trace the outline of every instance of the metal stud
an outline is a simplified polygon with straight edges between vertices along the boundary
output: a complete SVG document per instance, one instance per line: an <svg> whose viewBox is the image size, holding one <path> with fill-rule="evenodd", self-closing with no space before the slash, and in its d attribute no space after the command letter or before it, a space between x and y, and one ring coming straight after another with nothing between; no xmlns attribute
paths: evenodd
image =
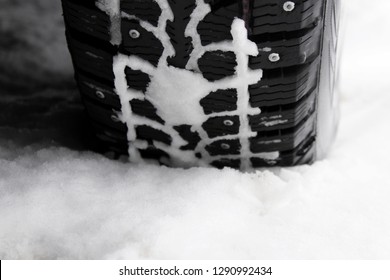
<svg viewBox="0 0 390 280"><path fill-rule="evenodd" d="M105 99L105 95L101 90L100 92L99 90L95 92L95 95L100 99Z"/></svg>
<svg viewBox="0 0 390 280"><path fill-rule="evenodd" d="M224 122L223 122L225 126L233 126L234 124L235 123L231 120L224 120Z"/></svg>
<svg viewBox="0 0 390 280"><path fill-rule="evenodd" d="M273 53L269 55L269 60L274 63L274 62L278 62L280 59L280 55L277 53Z"/></svg>
<svg viewBox="0 0 390 280"><path fill-rule="evenodd" d="M230 149L230 145L226 143L222 143L221 146L222 149L225 150L229 150Z"/></svg>
<svg viewBox="0 0 390 280"><path fill-rule="evenodd" d="M290 12L294 10L295 8L295 3L291 1L288 1L284 3L283 8L286 12Z"/></svg>
<svg viewBox="0 0 390 280"><path fill-rule="evenodd" d="M138 39L140 37L140 33L139 31L135 29L131 29L129 32L130 37L133 39Z"/></svg>

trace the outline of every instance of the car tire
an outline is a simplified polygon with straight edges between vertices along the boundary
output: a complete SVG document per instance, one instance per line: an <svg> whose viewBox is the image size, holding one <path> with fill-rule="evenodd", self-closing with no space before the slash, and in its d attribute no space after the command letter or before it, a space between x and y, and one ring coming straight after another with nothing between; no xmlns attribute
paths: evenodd
<svg viewBox="0 0 390 280"><path fill-rule="evenodd" d="M76 78L84 104L102 151L109 151L116 156L125 155L133 162L152 161L175 167L210 166L221 168L228 167L245 170L262 167L308 164L324 157L333 141L338 121L338 104L335 92L338 15L338 0L298 0L292 1L264 0L132 0L108 1L111 5L99 0L62 0L68 45L72 56Z"/></svg>

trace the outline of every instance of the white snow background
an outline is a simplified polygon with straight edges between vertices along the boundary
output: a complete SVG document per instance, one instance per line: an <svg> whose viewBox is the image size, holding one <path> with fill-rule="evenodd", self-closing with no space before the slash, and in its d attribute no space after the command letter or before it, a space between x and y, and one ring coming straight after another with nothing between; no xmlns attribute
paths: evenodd
<svg viewBox="0 0 390 280"><path fill-rule="evenodd" d="M144 165L136 165L110 160L100 155L83 151L84 122L81 103L72 77L73 73L65 41L59 0L0 0L0 259L274 259L390 259L390 61L390 2L386 0L346 0L344 43L341 73L341 95L342 117L339 135L332 151L327 159L310 166L261 170L250 175L229 169L223 170L200 168L186 170Z"/></svg>

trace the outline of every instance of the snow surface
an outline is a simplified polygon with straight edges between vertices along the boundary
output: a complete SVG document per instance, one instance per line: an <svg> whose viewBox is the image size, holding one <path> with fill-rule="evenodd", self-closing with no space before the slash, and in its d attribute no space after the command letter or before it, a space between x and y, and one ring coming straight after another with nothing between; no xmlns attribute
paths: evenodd
<svg viewBox="0 0 390 280"><path fill-rule="evenodd" d="M0 259L116 259L120 258L239 259L249 258L270 259L375 259L390 257L390 148L388 144L390 133L390 81L388 77L390 57L390 39L384 35L390 27L388 13L390 2L386 0L365 0L344 1L348 18L341 71L342 117L339 136L328 158L311 166L262 170L255 173L245 174L229 169L221 171L209 168L175 169L113 161L85 150L84 137L85 129L82 109L72 77L72 71L64 40L59 1L43 0L26 1L16 0L2 0L0 12L0 245Z"/></svg>

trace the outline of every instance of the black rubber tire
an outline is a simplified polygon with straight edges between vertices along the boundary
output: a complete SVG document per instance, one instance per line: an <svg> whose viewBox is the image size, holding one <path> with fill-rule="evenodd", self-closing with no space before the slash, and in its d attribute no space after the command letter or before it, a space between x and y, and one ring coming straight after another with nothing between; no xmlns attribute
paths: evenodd
<svg viewBox="0 0 390 280"><path fill-rule="evenodd" d="M220 168L226 167L239 168L275 166L288 166L311 163L325 154L332 140L337 123L337 107L334 100L335 58L337 42L337 14L338 0L296 0L292 1L274 0L204 0L212 9L199 23L197 29L202 45L232 40L231 27L235 18L241 18L245 20L250 40L256 43L260 51L258 56L249 58L249 68L263 70L263 77L257 84L249 85L248 90L250 107L262 109L260 114L248 116L250 129L257 134L249 139L250 155L242 154L239 131L240 118L230 113L237 109L237 92L234 88L212 92L200 101L205 114L211 116L202 126L208 137L217 140L207 145L200 152L199 144L202 140L202 135L187 123L174 128L188 144L181 147L183 151L193 152L199 160L185 165L210 165ZM98 8L94 0L62 0L66 29L66 34L76 73L76 78L85 106L102 147L119 155L129 155L128 127L117 119L114 112L120 112L122 106L114 85L113 59L119 53L138 56L156 66L163 52L163 45L154 35L143 28L138 19L157 27L162 10L156 0L120 0L121 11L135 17L131 19L121 17L121 41L119 45L112 44L111 19L107 14ZM174 20L167 22L166 29L176 53L174 57L168 57L167 63L184 70L193 52L192 38L185 36L185 29L196 6L197 0L166 0L173 12ZM137 139L145 140L149 145L137 149L143 159L154 159L167 165L182 165L169 160L172 156L168 150L160 147L171 145L173 135L146 125L140 125L135 129ZM198 61L199 70L208 81L212 82L235 74L236 58L234 53L219 50L206 52ZM131 104L132 113L159 123L164 123L153 104L147 100L132 99ZM146 92L151 78L147 73L126 68L127 87ZM129 37L129 30L137 30L141 36L137 41ZM319 123L326 123L325 131ZM333 104L324 106L319 103L329 103ZM250 163L243 166L244 160ZM212 116L218 111L218 116Z"/></svg>

